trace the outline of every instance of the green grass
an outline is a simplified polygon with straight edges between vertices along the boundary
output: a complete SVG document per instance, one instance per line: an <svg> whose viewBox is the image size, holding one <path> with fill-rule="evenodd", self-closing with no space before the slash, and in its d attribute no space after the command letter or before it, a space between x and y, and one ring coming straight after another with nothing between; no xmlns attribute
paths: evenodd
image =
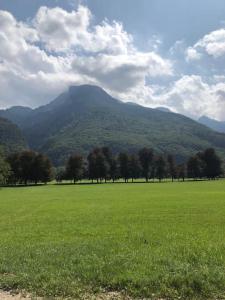
<svg viewBox="0 0 225 300"><path fill-rule="evenodd" d="M71 296L77 299L84 293L97 292L101 289L123 291L134 297L148 297L152 299L159 297L189 299L209 299L225 297L225 181L203 182L137 184L67 185L58 186L54 185L36 187L0 188L0 289L23 289L45 296Z"/></svg>

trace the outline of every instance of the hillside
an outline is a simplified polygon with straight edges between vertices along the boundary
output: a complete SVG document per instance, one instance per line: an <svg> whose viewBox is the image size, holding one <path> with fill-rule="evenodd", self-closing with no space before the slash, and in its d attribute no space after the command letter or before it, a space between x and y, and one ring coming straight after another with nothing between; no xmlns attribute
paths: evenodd
<svg viewBox="0 0 225 300"><path fill-rule="evenodd" d="M201 150L207 147L214 147L221 153L225 154L225 135L214 131L184 116L178 114L147 108L137 105L132 105L120 101L113 98L100 88L95 86L84 85L71 88L49 104L33 110L26 110L26 114L10 114L10 110L7 111L7 117L18 124L26 137L31 148L42 151L48 154L56 164L62 164L67 156L73 152L87 153L92 147L105 145L110 146L115 152L125 150L133 151L145 146L152 147L158 152L171 152L177 154L178 159L182 159L191 153ZM6 111L1 111L0 115L4 115Z"/></svg>
<svg viewBox="0 0 225 300"><path fill-rule="evenodd" d="M6 151L6 152L10 152L19 151L27 147L26 143L21 131L18 127L18 126L14 124L10 121L6 119L0 117L0 145L3 146Z"/></svg>
<svg viewBox="0 0 225 300"><path fill-rule="evenodd" d="M225 122L221 122L207 117L206 116L202 116L198 121L202 124L207 126L212 129L219 132L225 133Z"/></svg>

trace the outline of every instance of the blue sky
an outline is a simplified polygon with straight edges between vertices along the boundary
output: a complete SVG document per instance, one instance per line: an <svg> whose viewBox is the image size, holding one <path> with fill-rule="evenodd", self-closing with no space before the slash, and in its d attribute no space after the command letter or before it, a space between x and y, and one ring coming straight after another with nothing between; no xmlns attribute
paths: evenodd
<svg viewBox="0 0 225 300"><path fill-rule="evenodd" d="M92 83L100 85L114 96L126 101L132 101L149 107L164 106L195 119L204 114L220 120L225 120L225 4L224 0L138 0L86 0L82 1L70 0L0 0L0 41L2 46L0 52L0 107L7 107L13 105L25 105L34 107L47 103L72 84Z"/></svg>

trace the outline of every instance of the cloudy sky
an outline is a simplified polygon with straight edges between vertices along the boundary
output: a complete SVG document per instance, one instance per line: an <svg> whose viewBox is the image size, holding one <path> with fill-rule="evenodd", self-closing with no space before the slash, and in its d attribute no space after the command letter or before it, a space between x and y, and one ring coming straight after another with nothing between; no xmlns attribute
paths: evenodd
<svg viewBox="0 0 225 300"><path fill-rule="evenodd" d="M178 112L194 118L204 115L220 120L225 120L225 0L83 0L0 0L0 109L14 105L22 105L34 107L47 103L70 86L86 83L95 84L102 87L114 96L125 101L132 101L150 107L164 106Z"/></svg>

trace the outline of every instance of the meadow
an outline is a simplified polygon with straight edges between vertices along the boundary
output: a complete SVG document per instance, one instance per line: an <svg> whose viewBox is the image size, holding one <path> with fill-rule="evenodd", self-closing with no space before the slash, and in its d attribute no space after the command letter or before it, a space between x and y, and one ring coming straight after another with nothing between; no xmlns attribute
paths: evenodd
<svg viewBox="0 0 225 300"><path fill-rule="evenodd" d="M218 181L180 182L124 184L49 185L33 187L0 188L0 289L11 290L24 290L45 297L59 296L80 299L86 295L92 295L104 291L120 291L134 298L165 299L225 299L225 180Z"/></svg>

